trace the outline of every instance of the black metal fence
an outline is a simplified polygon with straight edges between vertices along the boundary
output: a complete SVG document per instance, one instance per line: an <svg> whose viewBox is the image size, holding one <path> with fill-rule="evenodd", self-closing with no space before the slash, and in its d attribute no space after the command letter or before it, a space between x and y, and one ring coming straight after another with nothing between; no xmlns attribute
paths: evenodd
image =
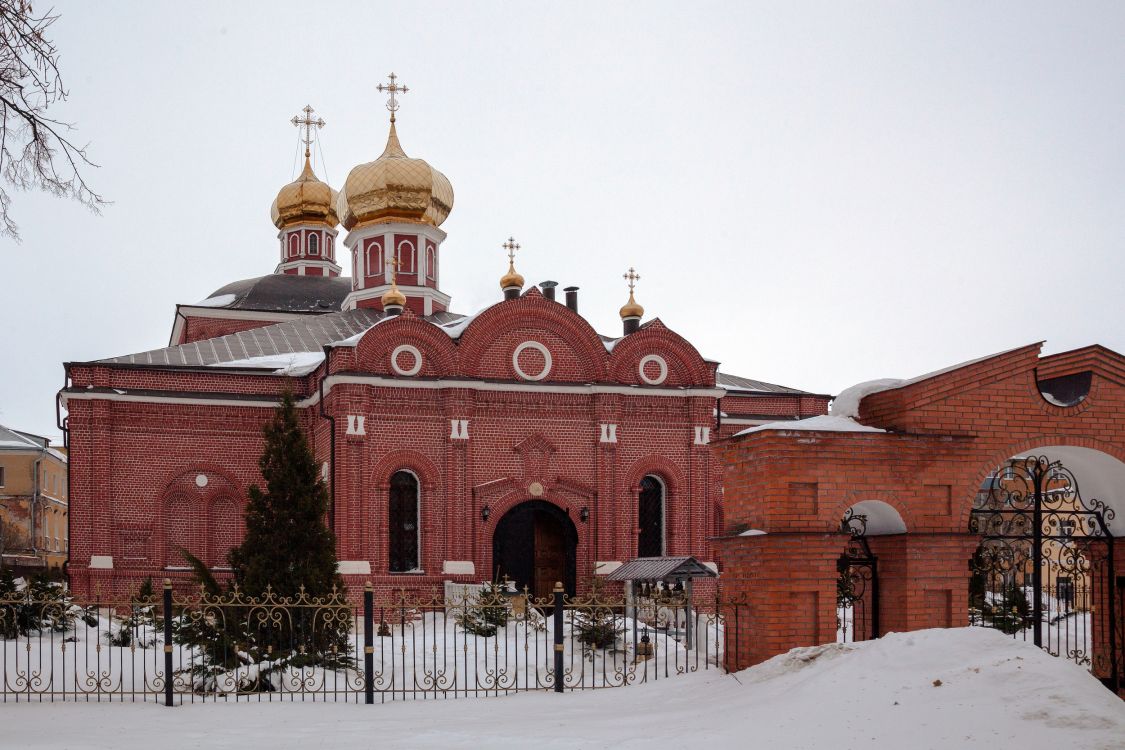
<svg viewBox="0 0 1125 750"><path fill-rule="evenodd" d="M32 587L0 597L0 701L158 701L167 705L208 701L323 701L365 703L501 695L527 691L567 691L618 687L723 667L725 645L739 643L738 627L749 623L743 603L690 602L679 592L656 588L650 597L630 601L597 593L571 598L559 590L543 600L492 586L422 598L402 592L378 600L369 587L357 606L342 594L248 597L239 593L178 595L166 584L162 592L125 599L95 597L88 601L74 600L60 586Z"/></svg>

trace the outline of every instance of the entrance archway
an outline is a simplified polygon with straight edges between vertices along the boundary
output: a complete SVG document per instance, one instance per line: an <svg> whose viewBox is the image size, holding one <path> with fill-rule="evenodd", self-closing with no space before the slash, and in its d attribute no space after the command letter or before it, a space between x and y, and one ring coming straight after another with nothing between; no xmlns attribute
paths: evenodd
<svg viewBox="0 0 1125 750"><path fill-rule="evenodd" d="M513 507L498 521L493 537L493 576L498 579L506 575L522 590L526 586L535 597L548 597L551 593L556 581L561 581L569 595L574 595L576 587L577 530L567 514L549 502L538 500L531 500Z"/></svg>

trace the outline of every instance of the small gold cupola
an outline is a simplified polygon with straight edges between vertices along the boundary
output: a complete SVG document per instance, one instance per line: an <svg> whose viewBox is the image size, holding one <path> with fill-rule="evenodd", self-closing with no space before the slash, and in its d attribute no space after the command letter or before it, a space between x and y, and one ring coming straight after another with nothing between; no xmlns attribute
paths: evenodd
<svg viewBox="0 0 1125 750"><path fill-rule="evenodd" d="M397 315L402 312L407 302L407 297L397 288L397 271L401 261L397 258L387 260L388 274L390 277L391 287L381 296L381 300L384 311L391 315Z"/></svg>
<svg viewBox="0 0 1125 750"><path fill-rule="evenodd" d="M316 177L311 165L312 128L322 128L325 123L323 119L312 117L314 110L307 105L303 109L305 117L301 119L295 116L291 121L295 126L305 126L305 158L304 167L297 179L281 188L271 207L271 218L276 227L282 229L300 223L325 224L332 228L340 224L336 210L338 198L337 192Z"/></svg>
<svg viewBox="0 0 1125 750"><path fill-rule="evenodd" d="M513 299L518 297L525 283L524 277L517 272L514 267L514 260L515 252L519 250L521 246L515 242L513 237L509 237L508 240L501 246L508 252L509 262L509 271L500 278L500 286L504 294L505 299Z"/></svg>
<svg viewBox="0 0 1125 750"><path fill-rule="evenodd" d="M644 314L644 308L636 301L634 296L635 282L640 279L640 275L636 273L634 268L630 267L627 273L622 276L628 282L629 292L628 302L620 310L620 315L623 321L624 331L626 335L636 331Z"/></svg>

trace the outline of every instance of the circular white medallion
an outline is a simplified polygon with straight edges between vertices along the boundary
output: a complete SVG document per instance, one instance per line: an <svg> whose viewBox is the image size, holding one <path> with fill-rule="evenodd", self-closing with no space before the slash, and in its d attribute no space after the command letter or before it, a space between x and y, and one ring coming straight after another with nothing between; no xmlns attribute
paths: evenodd
<svg viewBox="0 0 1125 750"><path fill-rule="evenodd" d="M528 488L529 494L535 497L541 497L544 492L544 488L541 483L536 481L531 483Z"/></svg>
<svg viewBox="0 0 1125 750"><path fill-rule="evenodd" d="M660 385L667 379L668 373L668 367L666 362L660 355L647 355L641 359L638 370L640 378L646 383L652 385ZM650 362L658 365L659 371L656 377L649 377L646 373L646 367Z"/></svg>
<svg viewBox="0 0 1125 750"><path fill-rule="evenodd" d="M403 344L397 347L392 351L391 358L391 368L398 374L404 376L413 376L418 374L422 367L422 354L415 346ZM413 356L413 365L409 368L404 368L399 365L399 356L402 354L408 354Z"/></svg>
<svg viewBox="0 0 1125 750"><path fill-rule="evenodd" d="M513 367L518 375L525 380L536 381L544 379L550 372L553 362L552 357L548 349L541 343L534 341L525 341L515 348L512 358ZM544 363L542 371L537 374L528 374L521 367L519 363L519 358L522 352L528 349L533 349L539 352L544 358Z"/></svg>
<svg viewBox="0 0 1125 750"><path fill-rule="evenodd" d="M201 488L207 486L208 482L208 477L204 474L201 473L196 476L195 481L196 485Z"/></svg>

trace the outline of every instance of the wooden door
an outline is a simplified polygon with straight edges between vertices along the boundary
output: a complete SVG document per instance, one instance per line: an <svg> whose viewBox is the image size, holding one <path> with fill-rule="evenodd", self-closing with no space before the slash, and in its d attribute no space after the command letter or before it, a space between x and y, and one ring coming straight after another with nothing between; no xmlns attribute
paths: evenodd
<svg viewBox="0 0 1125 750"><path fill-rule="evenodd" d="M535 513L534 534L533 593L540 598L550 596L556 582L566 582L566 544L562 526L558 520L543 512Z"/></svg>

